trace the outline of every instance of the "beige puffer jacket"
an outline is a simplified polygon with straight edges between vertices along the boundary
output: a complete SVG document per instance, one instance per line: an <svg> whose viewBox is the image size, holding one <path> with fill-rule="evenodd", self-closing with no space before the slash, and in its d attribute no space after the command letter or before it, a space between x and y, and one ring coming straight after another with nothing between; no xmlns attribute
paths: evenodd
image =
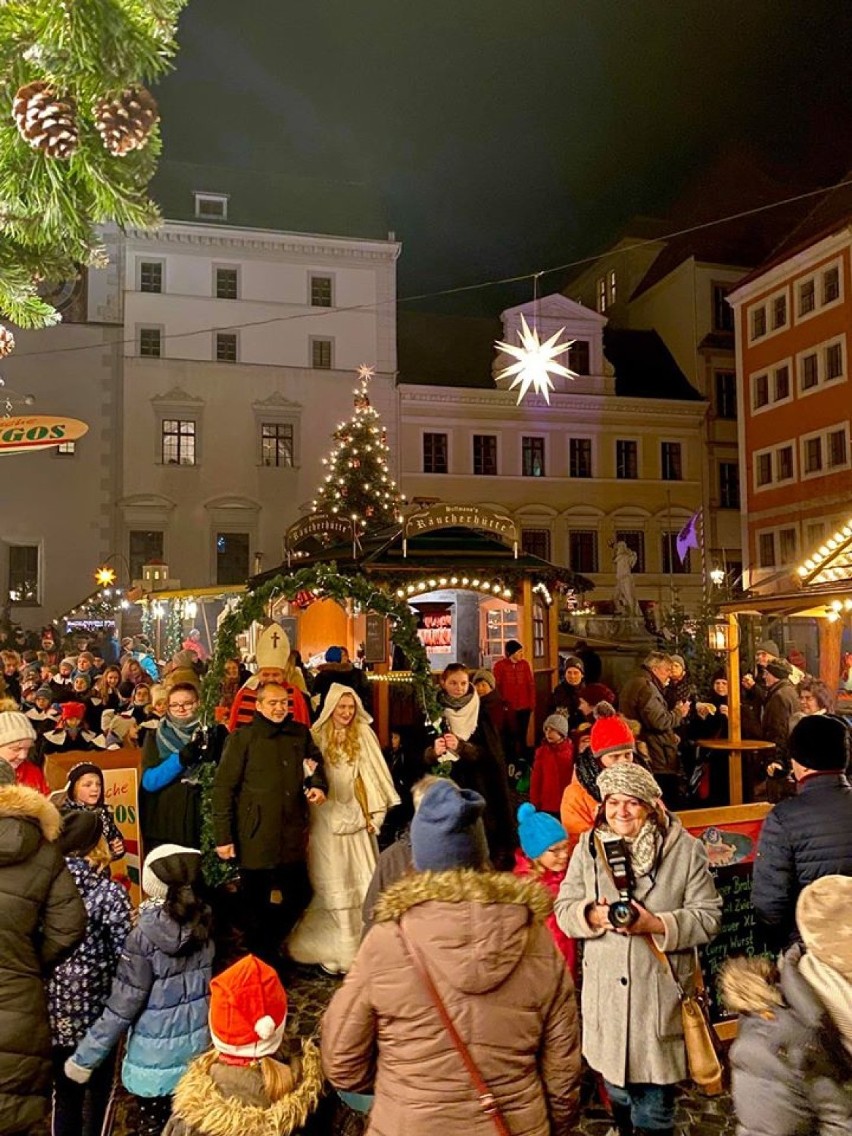
<svg viewBox="0 0 852 1136"><path fill-rule="evenodd" d="M398 924L419 949L451 1017L516 1136L561 1136L569 1131L577 1110L580 1060L576 999L571 978L543 922L551 910L551 898L537 882L502 873L457 870L409 875L380 896L374 912L375 924L361 945L353 966L324 1017L321 1050L325 1074L335 1087L357 1092L376 1092L368 1131L371 1136L433 1136L437 1133L494 1136L493 1122L480 1108L471 1080L401 942Z"/></svg>

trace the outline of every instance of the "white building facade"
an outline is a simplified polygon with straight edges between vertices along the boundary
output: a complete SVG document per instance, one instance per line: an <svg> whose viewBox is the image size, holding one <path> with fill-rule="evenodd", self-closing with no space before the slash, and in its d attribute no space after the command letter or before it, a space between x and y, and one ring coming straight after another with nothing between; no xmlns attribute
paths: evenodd
<svg viewBox="0 0 852 1136"><path fill-rule="evenodd" d="M26 544L37 553L4 552L0 567L11 584L9 562L38 565L39 575L30 596L13 604L12 619L30 628L51 621L93 590L93 569L110 557L122 583L141 578L141 565L156 558L169 564L169 576L188 588L244 582L257 566L269 567L282 561L283 533L311 504L336 425L351 415L357 367L364 362L376 368L370 394L385 423L392 454L397 452L396 345L396 262L401 246L393 239L330 236L245 228L227 222L226 196L208 193L198 221L165 222L157 231L106 232L110 267L87 275L84 300L71 315L80 322L20 337L20 347L2 370L10 386L36 394L35 411L72 413L90 423L90 431L62 461L51 452L7 459L6 474L16 473L48 507L33 510L30 492L5 492L0 519L0 540L12 548ZM80 340L90 343L88 351L63 350ZM63 513L59 531L55 530L57 503Z"/></svg>

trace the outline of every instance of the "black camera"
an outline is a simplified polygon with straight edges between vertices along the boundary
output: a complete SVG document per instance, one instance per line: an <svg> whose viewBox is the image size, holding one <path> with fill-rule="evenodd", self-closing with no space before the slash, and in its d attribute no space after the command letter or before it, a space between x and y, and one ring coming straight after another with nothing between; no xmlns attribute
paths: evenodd
<svg viewBox="0 0 852 1136"><path fill-rule="evenodd" d="M623 929L632 926L640 916L632 901L632 893L634 881L629 851L624 839L610 839L602 838L600 843L613 881L619 893L619 899L609 905L608 916L610 923L617 929Z"/></svg>

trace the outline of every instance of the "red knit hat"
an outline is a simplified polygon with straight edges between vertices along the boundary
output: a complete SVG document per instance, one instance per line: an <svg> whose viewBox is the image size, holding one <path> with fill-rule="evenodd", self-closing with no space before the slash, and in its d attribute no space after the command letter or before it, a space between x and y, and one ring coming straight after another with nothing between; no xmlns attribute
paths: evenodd
<svg viewBox="0 0 852 1136"><path fill-rule="evenodd" d="M209 1022L213 1046L222 1053L233 1056L255 1058L272 1055L278 1050L283 1039L287 1010L287 995L275 971L263 961L252 955L247 955L212 980Z"/></svg>
<svg viewBox="0 0 852 1136"><path fill-rule="evenodd" d="M62 722L72 719L84 720L86 710L85 703L69 701L61 704L61 718Z"/></svg>
<svg viewBox="0 0 852 1136"><path fill-rule="evenodd" d="M594 707L595 719L590 731L591 750L596 759L610 753L627 749L634 750L635 740L633 732L625 718L617 713L613 706L605 701L601 701Z"/></svg>

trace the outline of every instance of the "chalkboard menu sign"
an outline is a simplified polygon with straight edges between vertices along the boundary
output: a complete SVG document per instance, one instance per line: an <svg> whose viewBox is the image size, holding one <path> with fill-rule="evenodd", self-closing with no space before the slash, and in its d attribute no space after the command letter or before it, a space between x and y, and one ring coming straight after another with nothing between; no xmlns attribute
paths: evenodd
<svg viewBox="0 0 852 1136"><path fill-rule="evenodd" d="M385 617L379 614L370 612L366 614L365 641L365 663L383 663L387 661L387 621Z"/></svg>
<svg viewBox="0 0 852 1136"><path fill-rule="evenodd" d="M771 806L763 803L714 809L696 810L677 814L687 830L705 845L718 892L723 899L722 928L715 940L702 950L702 962L711 1000L710 1015L719 1036L723 1038L733 1037L736 1032L736 1015L725 1010L718 1001L716 983L718 972L725 960L732 955L754 955L764 953L765 944L751 904L751 892L753 863L762 822Z"/></svg>

